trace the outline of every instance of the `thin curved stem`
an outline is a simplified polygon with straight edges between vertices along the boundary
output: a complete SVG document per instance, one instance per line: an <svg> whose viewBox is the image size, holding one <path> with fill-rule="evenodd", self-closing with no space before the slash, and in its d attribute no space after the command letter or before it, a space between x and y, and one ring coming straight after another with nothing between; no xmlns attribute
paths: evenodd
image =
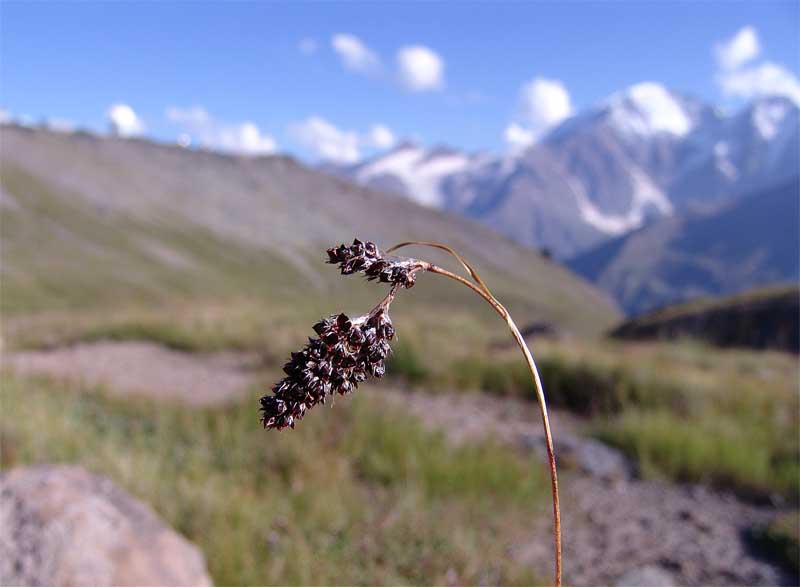
<svg viewBox="0 0 800 587"><path fill-rule="evenodd" d="M519 330L507 310L491 293L466 279L445 269L432 264L423 262L425 270L450 278L469 288L483 298L505 321L524 356L535 384L535 389L543 423L551 481L554 523L555 569L555 586L560 587L562 578L561 543L561 528L557 473L552 437L544 393L538 369L532 355ZM482 281L478 282L483 285Z"/></svg>
<svg viewBox="0 0 800 587"><path fill-rule="evenodd" d="M406 246L426 246L446 251L455 258L456 258L473 279L489 296L494 297L488 287L478 273L467 260L460 255L457 251L450 246L435 242L427 241L407 241L394 245L385 252L390 253Z"/></svg>

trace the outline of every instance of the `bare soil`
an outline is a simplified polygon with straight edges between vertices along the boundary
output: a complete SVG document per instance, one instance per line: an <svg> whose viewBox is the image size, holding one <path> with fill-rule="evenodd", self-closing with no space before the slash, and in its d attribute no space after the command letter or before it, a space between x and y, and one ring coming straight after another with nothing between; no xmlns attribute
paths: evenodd
<svg viewBox="0 0 800 587"><path fill-rule="evenodd" d="M219 404L237 399L245 392L255 376L258 357L234 353L220 353L197 355L171 350L152 343L131 341L127 342L101 342L68 346L48 350L8 353L3 358L3 365L23 374L40 374L78 380L107 388L109 392L121 395L143 395L179 401L195 406Z"/></svg>

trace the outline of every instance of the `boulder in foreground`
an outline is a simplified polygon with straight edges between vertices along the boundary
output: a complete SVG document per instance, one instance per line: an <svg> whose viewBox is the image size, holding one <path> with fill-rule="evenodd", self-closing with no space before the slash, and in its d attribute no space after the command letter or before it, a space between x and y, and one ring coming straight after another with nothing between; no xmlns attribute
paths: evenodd
<svg viewBox="0 0 800 587"><path fill-rule="evenodd" d="M47 466L11 469L0 475L0 585L51 586L82 585L104 586L109 585L189 585L197 587L211 585L204 558L199 549L169 527L147 506L138 501L106 478L94 475L77 466Z"/></svg>

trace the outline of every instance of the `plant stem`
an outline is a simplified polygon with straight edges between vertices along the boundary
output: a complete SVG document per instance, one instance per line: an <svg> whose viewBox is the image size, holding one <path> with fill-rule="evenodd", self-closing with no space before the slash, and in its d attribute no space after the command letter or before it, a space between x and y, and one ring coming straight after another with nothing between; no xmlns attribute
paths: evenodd
<svg viewBox="0 0 800 587"><path fill-rule="evenodd" d="M542 418L550 471L553 507L554 525L555 560L555 587L560 587L562 575L561 562L561 529L557 473L552 437L544 393L538 369L532 355L519 330L505 307L495 298L490 293L466 279L445 269L423 261L425 270L450 278L468 287L484 299L505 321L524 356L533 379Z"/></svg>

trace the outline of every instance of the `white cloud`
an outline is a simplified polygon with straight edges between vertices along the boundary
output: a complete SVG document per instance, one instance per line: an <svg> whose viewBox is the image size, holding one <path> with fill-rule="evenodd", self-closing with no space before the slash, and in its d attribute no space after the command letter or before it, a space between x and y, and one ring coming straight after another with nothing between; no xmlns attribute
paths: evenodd
<svg viewBox="0 0 800 587"><path fill-rule="evenodd" d="M572 114L572 107L569 94L562 82L558 80L541 78L536 78L523 85L520 91L516 117L516 121L507 127L504 132L504 139L513 148L521 148L534 142L540 138L549 130Z"/></svg>
<svg viewBox="0 0 800 587"><path fill-rule="evenodd" d="M0 108L0 124L7 124L13 121L10 112L4 109Z"/></svg>
<svg viewBox="0 0 800 587"><path fill-rule="evenodd" d="M765 62L760 64L721 73L718 77L718 82L724 95L749 99L772 95L782 95L791 99L800 106L800 80L791 72L782 66L771 62Z"/></svg>
<svg viewBox="0 0 800 587"><path fill-rule="evenodd" d="M318 50L318 45L315 39L308 37L301 39L298 45L298 50L303 54L309 56L314 54Z"/></svg>
<svg viewBox="0 0 800 587"><path fill-rule="evenodd" d="M747 100L765 96L778 95L788 97L800 106L800 81L796 75L782 65L766 60L755 63L751 62L762 54L757 33L753 27L747 26L739 30L731 39L715 45L714 50L719 69L716 76L716 81L724 96L747 99Z"/></svg>
<svg viewBox="0 0 800 587"><path fill-rule="evenodd" d="M519 151L526 148L535 142L534 133L515 123L512 123L507 126L503 134L503 137L505 141L513 151Z"/></svg>
<svg viewBox="0 0 800 587"><path fill-rule="evenodd" d="M107 112L107 117L112 134L123 137L131 137L143 134L144 130L144 125L141 120L130 106L126 104L119 103L111 106Z"/></svg>
<svg viewBox="0 0 800 587"><path fill-rule="evenodd" d="M520 95L520 109L523 120L527 122L533 132L539 135L571 115L572 109L569 93L561 81L542 78L537 78L523 86Z"/></svg>
<svg viewBox="0 0 800 587"><path fill-rule="evenodd" d="M746 26L741 29L730 39L715 46L714 50L718 64L723 70L732 70L758 57L760 50L760 46L757 34L754 28L750 26Z"/></svg>
<svg viewBox="0 0 800 587"><path fill-rule="evenodd" d="M444 61L437 53L425 46L407 46L398 50L396 58L401 82L411 91L427 91L441 89L444 85Z"/></svg>
<svg viewBox="0 0 800 587"><path fill-rule="evenodd" d="M277 145L274 139L270 136L261 132L258 126L249 121L238 123L228 123L214 119L204 108L196 106L186 109L171 107L167 109L166 116L169 121L179 126L183 131L179 138L179 144L187 146L195 139L203 147L214 150L247 155L257 155L270 154L276 151Z"/></svg>
<svg viewBox="0 0 800 587"><path fill-rule="evenodd" d="M356 36L348 34L341 33L333 36L331 40L331 44L334 50L339 56L346 68L359 73L372 73L376 71L380 68L380 58Z"/></svg>
<svg viewBox="0 0 800 587"><path fill-rule="evenodd" d="M288 128L288 134L295 141L310 151L318 158L340 164L350 164L359 161L362 157L362 149L371 150L377 149L382 150L390 149L398 142L394 133L385 125L377 123L372 125L365 133L341 129L320 116L311 116L302 121L291 124Z"/></svg>
<svg viewBox="0 0 800 587"><path fill-rule="evenodd" d="M338 163L354 163L360 159L359 138L357 132L340 130L326 120L318 116L311 116L303 121L291 124L288 130L290 136L296 141L311 151L317 156L323 159Z"/></svg>
<svg viewBox="0 0 800 587"><path fill-rule="evenodd" d="M371 126L370 130L363 139L363 143L367 146L374 147L378 149L390 149L396 144L397 140L395 136L389 128L381 124L376 124Z"/></svg>

